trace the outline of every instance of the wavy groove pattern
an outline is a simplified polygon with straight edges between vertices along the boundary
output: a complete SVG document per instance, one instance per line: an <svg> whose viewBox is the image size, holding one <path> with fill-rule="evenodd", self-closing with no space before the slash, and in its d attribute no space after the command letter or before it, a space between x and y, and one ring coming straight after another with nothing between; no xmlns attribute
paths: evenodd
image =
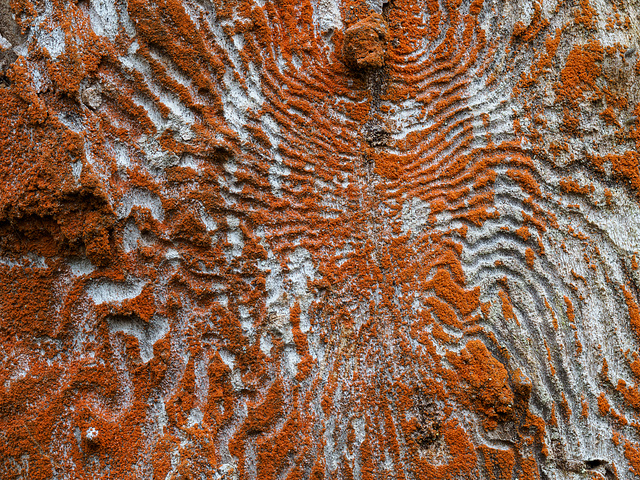
<svg viewBox="0 0 640 480"><path fill-rule="evenodd" d="M2 156L0 210L0 478L299 479L306 478L507 479L633 478L640 474L638 257L640 250L637 78L638 10L634 2L461 0L310 0L269 2L261 0L22 0L0 3L0 151Z"/></svg>

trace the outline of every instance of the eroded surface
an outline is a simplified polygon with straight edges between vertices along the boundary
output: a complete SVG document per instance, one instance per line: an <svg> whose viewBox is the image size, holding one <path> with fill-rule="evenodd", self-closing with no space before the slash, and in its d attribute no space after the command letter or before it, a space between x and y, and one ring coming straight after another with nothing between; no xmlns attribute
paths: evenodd
<svg viewBox="0 0 640 480"><path fill-rule="evenodd" d="M0 2L0 233L0 477L33 479L124 478L549 479L633 478L640 473L638 256L640 252L639 94L638 7L631 1L351 0L128 0L16 0Z"/></svg>

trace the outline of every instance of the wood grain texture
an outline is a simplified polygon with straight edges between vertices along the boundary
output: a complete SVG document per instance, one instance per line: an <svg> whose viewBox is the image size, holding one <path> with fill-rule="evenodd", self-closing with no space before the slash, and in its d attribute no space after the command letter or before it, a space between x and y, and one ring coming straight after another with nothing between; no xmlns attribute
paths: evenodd
<svg viewBox="0 0 640 480"><path fill-rule="evenodd" d="M640 50L640 5L631 0L366 0L0 0L0 398L0 478L15 479L520 479L632 479L640 476L640 274Z"/></svg>

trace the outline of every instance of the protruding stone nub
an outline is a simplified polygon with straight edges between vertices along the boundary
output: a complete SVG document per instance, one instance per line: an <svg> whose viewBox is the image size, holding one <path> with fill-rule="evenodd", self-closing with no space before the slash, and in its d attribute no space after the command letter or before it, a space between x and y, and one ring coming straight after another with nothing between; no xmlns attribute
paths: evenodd
<svg viewBox="0 0 640 480"><path fill-rule="evenodd" d="M387 25L383 18L380 14L374 13L354 24L346 30L344 39L343 54L346 62L349 67L355 70L364 70L377 69L383 67L385 63L387 42L388 35L387 30Z"/></svg>
<svg viewBox="0 0 640 480"><path fill-rule="evenodd" d="M81 95L81 99L83 103L93 110L97 109L101 106L102 102L102 98L101 89L99 85L93 85L84 89Z"/></svg>

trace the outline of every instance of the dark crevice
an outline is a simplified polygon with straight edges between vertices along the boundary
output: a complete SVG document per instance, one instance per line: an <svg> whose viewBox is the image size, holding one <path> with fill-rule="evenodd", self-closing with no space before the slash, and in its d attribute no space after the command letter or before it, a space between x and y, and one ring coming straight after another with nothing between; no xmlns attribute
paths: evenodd
<svg viewBox="0 0 640 480"><path fill-rule="evenodd" d="M391 7L392 1L393 0L384 0L382 4L382 15L385 20L388 21L389 17L389 11Z"/></svg>
<svg viewBox="0 0 640 480"><path fill-rule="evenodd" d="M590 460L584 460L584 466L585 470L595 471L601 474L603 474L606 480L616 480L617 477L612 468L610 462L600 459L592 459Z"/></svg>
<svg viewBox="0 0 640 480"><path fill-rule="evenodd" d="M605 466L609 463L603 460L586 460L585 462L584 460L585 467L588 469L594 469L603 466Z"/></svg>

